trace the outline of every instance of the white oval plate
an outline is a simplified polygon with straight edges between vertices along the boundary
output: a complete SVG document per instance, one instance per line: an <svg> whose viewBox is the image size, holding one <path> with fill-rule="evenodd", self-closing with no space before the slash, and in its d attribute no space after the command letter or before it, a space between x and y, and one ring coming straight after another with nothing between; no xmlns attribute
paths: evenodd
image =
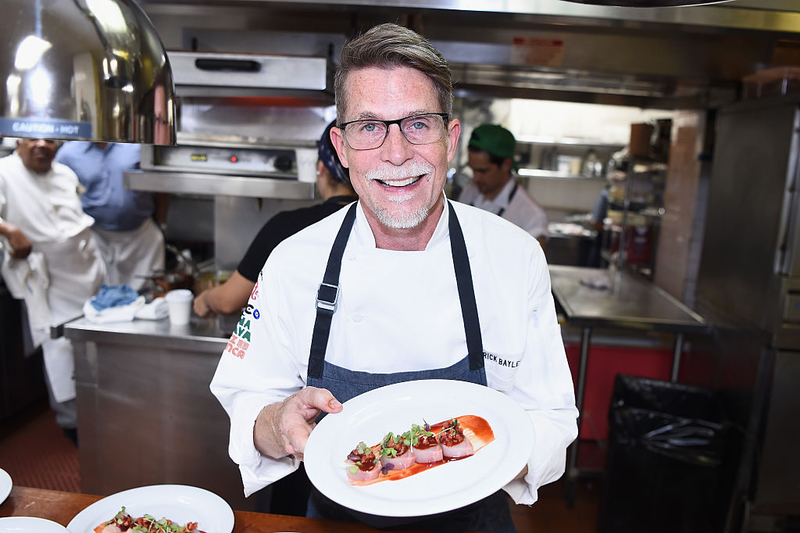
<svg viewBox="0 0 800 533"><path fill-rule="evenodd" d="M341 413L327 415L312 432L304 452L305 468L311 482L326 496L338 504L360 512L392 517L421 516L445 512L471 504L496 492L517 476L527 463L532 448L534 435L530 418L518 404L502 393L487 387L459 381L441 380L423 380L402 383L379 388L356 397L345 403ZM387 432L403 432L424 420L431 424L462 415L476 415L488 420L496 439L467 459L446 464L400 480L381 482L366 486L354 486L348 481L344 461L349 452L362 440L369 445L377 444Z"/></svg>
<svg viewBox="0 0 800 533"><path fill-rule="evenodd" d="M46 519L31 517L9 517L5 518L0 518L0 533L69 533L65 527L55 522Z"/></svg>
<svg viewBox="0 0 800 533"><path fill-rule="evenodd" d="M2 504L9 495L13 486L12 480L10 476L7 472L0 468L0 504Z"/></svg>
<svg viewBox="0 0 800 533"><path fill-rule="evenodd" d="M198 522L198 528L207 533L231 533L234 525L233 511L226 501L217 495L202 488L183 485L153 485L126 490L106 497L89 506L76 515L67 526L69 533L93 533L94 528L102 523L110 520L125 506L127 512L135 518L148 514L158 519L165 517L182 525L188 522Z"/></svg>

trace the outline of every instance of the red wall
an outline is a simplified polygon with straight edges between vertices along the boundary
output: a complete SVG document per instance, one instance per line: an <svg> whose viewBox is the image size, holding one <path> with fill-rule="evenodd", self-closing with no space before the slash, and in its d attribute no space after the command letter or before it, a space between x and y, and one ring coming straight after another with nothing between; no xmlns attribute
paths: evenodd
<svg viewBox="0 0 800 533"><path fill-rule="evenodd" d="M620 373L665 380L670 378L673 351L642 348L591 345L588 358L583 413L583 420L581 425L579 438L591 440L607 440L608 430L607 417L616 374ZM575 385L577 386L577 372L580 356L580 344L566 344L565 349Z"/></svg>

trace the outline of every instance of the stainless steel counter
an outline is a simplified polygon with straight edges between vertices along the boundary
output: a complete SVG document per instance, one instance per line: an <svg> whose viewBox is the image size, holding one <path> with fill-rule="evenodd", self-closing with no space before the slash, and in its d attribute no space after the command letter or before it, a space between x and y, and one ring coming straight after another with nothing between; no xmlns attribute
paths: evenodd
<svg viewBox="0 0 800 533"><path fill-rule="evenodd" d="M592 328L603 327L648 331L665 331L675 333L671 380L676 382L679 375L684 333L708 333L710 328L704 319L660 288L642 277L625 272L616 272L600 269L550 265L549 269L554 297L563 312L568 323L582 328L576 397L577 410L582 414ZM577 466L578 444L577 440L570 446L567 474L567 503L571 506L574 498L575 482L580 473ZM596 281L599 275L608 281L608 288L595 288L585 283L591 280Z"/></svg>
<svg viewBox="0 0 800 533"><path fill-rule="evenodd" d="M82 318L64 325L64 335L73 341L76 366L77 403L79 422L79 453L81 489L84 493L105 495L138 486L165 483L185 484L203 487L220 495L237 510L254 510L254 499L244 500L240 472L228 455L229 418L208 388L235 321L235 317L227 317L231 328L221 327L218 319L194 319L188 326L173 326L167 320L104 324L92 324Z"/></svg>
<svg viewBox="0 0 800 533"><path fill-rule="evenodd" d="M168 319L156 320L138 320L105 324L95 324L83 318L64 324L64 335L68 338L79 341L117 342L130 342L142 346L157 346L161 348L174 348L215 351L219 356L224 348L235 324L235 319L224 320L228 317L208 319L192 317L191 323L184 326L177 326L170 323Z"/></svg>
<svg viewBox="0 0 800 533"><path fill-rule="evenodd" d="M621 272L609 278L611 285L608 289L597 289L583 284L582 280L592 275L609 275L610 270L550 265L550 273L553 293L564 312L569 323L577 326L604 327L668 331L678 333L702 333L709 329L704 319L660 288L642 277L625 272Z"/></svg>

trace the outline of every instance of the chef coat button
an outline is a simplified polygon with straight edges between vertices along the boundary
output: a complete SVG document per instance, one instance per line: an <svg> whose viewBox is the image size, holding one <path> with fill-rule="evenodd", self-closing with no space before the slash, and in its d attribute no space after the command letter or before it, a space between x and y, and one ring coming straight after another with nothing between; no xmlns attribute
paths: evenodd
<svg viewBox="0 0 800 533"><path fill-rule="evenodd" d="M361 322L363 319L363 315L359 314L355 314L357 315L353 315L352 320L355 322Z"/></svg>
<svg viewBox="0 0 800 533"><path fill-rule="evenodd" d="M350 261L354 261L356 258L356 254L353 252L347 252L346 255L346 259Z"/></svg>

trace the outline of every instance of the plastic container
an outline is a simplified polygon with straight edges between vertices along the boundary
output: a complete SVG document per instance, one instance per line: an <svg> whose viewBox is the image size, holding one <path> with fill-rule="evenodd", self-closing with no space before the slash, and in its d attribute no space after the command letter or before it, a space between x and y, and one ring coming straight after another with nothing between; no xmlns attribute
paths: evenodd
<svg viewBox="0 0 800 533"><path fill-rule="evenodd" d="M170 322L175 325L185 325L189 323L191 315L193 299L194 299L193 293L187 289L176 289L168 292L165 297L168 304Z"/></svg>

